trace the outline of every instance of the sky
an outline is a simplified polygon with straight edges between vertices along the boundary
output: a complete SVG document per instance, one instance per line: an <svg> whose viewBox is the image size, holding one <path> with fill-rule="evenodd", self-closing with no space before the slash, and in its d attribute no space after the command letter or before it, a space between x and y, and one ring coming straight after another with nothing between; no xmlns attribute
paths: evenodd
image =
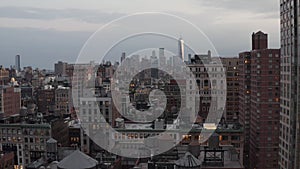
<svg viewBox="0 0 300 169"><path fill-rule="evenodd" d="M137 13L152 12L162 12L183 18L198 27L207 37L212 43L219 55L224 57L237 56L239 52L250 50L251 46L251 34L260 30L269 34L269 48L280 48L279 13L279 0L199 0L100 0L31 0L1 0L0 7L0 65L7 67L14 64L14 56L20 53L22 66L30 66L48 69L53 69L54 63L59 60L72 63L75 62L81 50L88 40L98 29L119 18ZM123 27L125 31L131 32L130 27L142 27L148 23L154 22L146 19L139 22L128 22L127 25L118 25ZM183 33L188 30L183 26L181 33L178 28L172 35L188 40L193 38ZM106 34L99 38L107 40L113 39L115 34L113 32ZM121 56L122 49L118 49L121 51L115 51L115 55ZM157 21L156 24L161 25L166 23ZM170 29L170 32L175 30Z"/></svg>

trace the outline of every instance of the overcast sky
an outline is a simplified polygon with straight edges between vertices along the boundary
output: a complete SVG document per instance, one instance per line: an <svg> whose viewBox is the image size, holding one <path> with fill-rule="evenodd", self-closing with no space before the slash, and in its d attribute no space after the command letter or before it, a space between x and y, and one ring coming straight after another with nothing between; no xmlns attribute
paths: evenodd
<svg viewBox="0 0 300 169"><path fill-rule="evenodd" d="M26 66L30 65L41 68L53 69L53 64L59 60L70 62L74 63L82 47L90 36L101 27L111 21L130 14L142 12L163 12L172 14L186 19L201 29L209 38L221 56L237 56L239 52L251 49L250 39L251 33L260 30L269 33L269 44L270 48L279 48L279 0L174 0L89 0L85 1L79 0L1 0L0 7L0 52L1 64L7 67L14 64L14 56L20 53L22 60L22 66Z"/></svg>

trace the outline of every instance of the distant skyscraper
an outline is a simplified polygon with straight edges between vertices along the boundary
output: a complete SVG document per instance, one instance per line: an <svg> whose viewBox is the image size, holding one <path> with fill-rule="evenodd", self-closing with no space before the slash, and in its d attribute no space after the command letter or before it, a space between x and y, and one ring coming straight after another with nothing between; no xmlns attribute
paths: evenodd
<svg viewBox="0 0 300 169"><path fill-rule="evenodd" d="M15 68L17 71L21 71L21 66L20 59L20 55L16 55L15 58Z"/></svg>
<svg viewBox="0 0 300 169"><path fill-rule="evenodd" d="M127 53L123 52L121 58L121 63L125 60L126 56L126 54Z"/></svg>
<svg viewBox="0 0 300 169"><path fill-rule="evenodd" d="M67 63L60 61L57 63L56 62L54 66L55 70L55 74L59 76L62 76L66 75L66 70L68 66L68 63Z"/></svg>
<svg viewBox="0 0 300 169"><path fill-rule="evenodd" d="M280 130L280 148L279 153L280 157L279 162L280 168L285 169L300 169L300 104L300 84L299 79L300 75L299 44L299 4L299 0L280 0L280 6L281 48L281 77L280 81L281 85L281 95Z"/></svg>
<svg viewBox="0 0 300 169"><path fill-rule="evenodd" d="M188 54L188 64L191 64L192 55L190 54Z"/></svg>
<svg viewBox="0 0 300 169"><path fill-rule="evenodd" d="M165 53L164 49L165 50L164 48L159 48L159 65L161 66L165 66L166 64L166 60Z"/></svg>
<svg viewBox="0 0 300 169"><path fill-rule="evenodd" d="M152 67L151 72L151 77L154 78L158 78L158 67L159 61L156 55L155 50L152 51L151 62L151 69Z"/></svg>
<svg viewBox="0 0 300 169"><path fill-rule="evenodd" d="M164 52L165 49L163 48L159 48L159 57L161 57L165 55Z"/></svg>
<svg viewBox="0 0 300 169"><path fill-rule="evenodd" d="M178 55L181 59L182 57L183 62L185 60L184 51L184 42L182 38L180 37L178 41L178 48L179 52L178 50Z"/></svg>

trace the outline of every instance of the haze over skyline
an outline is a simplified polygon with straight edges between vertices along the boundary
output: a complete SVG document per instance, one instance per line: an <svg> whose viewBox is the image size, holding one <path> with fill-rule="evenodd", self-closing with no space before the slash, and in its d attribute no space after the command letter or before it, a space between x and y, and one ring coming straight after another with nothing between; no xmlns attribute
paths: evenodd
<svg viewBox="0 0 300 169"><path fill-rule="evenodd" d="M34 67L53 69L53 64L59 60L70 62L75 62L81 48L88 38L103 25L117 18L134 13L143 12L166 12L186 19L199 27L208 37L212 42L221 56L237 56L239 52L249 50L251 46L249 35L256 31L261 30L269 34L269 48L280 48L279 15L279 1L269 0L260 1L258 0L247 1L231 0L199 0L181 1L183 0L147 1L135 0L129 1L121 0L105 1L89 0L91 1L67 0L63 1L55 0L47 0L42 2L35 0L20 1L14 0L3 0L0 5L0 38L2 39L0 43L0 57L4 66L7 67L14 64L14 58L16 54L21 54L21 59L22 67L31 65Z"/></svg>

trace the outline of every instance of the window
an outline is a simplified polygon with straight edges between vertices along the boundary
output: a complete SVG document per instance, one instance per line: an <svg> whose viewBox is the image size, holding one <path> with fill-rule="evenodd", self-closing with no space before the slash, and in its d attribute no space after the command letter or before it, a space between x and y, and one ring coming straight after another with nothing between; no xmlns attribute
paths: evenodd
<svg viewBox="0 0 300 169"><path fill-rule="evenodd" d="M238 143L232 143L232 145L236 148L240 148L240 144Z"/></svg>
<svg viewBox="0 0 300 169"><path fill-rule="evenodd" d="M222 140L228 140L228 136L222 136Z"/></svg>
<svg viewBox="0 0 300 169"><path fill-rule="evenodd" d="M231 136L231 140L240 140L240 136Z"/></svg>

